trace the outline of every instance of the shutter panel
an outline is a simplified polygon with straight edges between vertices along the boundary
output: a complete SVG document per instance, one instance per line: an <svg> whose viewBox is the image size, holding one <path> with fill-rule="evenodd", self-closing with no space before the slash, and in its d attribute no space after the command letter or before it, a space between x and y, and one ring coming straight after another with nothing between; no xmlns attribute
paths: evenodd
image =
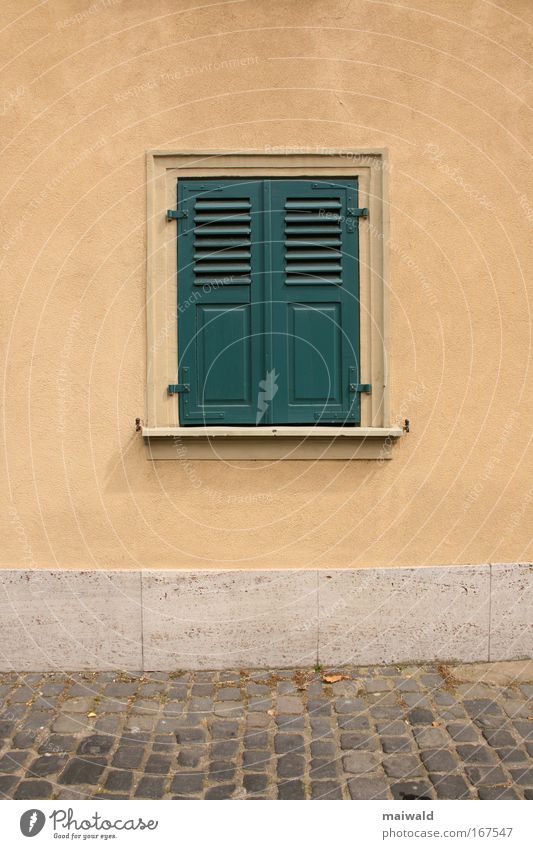
<svg viewBox="0 0 533 849"><path fill-rule="evenodd" d="M272 329L272 365L277 375L278 391L273 400L272 420L277 423L298 424L356 424L360 422L359 394L351 388L359 382L359 312L358 221L348 214L357 207L357 181L278 180L271 183Z"/></svg>
<svg viewBox="0 0 533 849"><path fill-rule="evenodd" d="M218 424L319 424L354 425L360 423L359 376L359 278L357 198L357 180L233 180L179 179L178 184L178 383L180 390L180 422L185 425Z"/></svg>
<svg viewBox="0 0 533 849"><path fill-rule="evenodd" d="M264 350L263 292L264 286L264 218L262 204L262 181L214 180L178 179L178 208L186 215L178 220L178 318L179 380L191 388L180 394L180 422L185 425L220 424L255 424L258 385L263 376Z"/></svg>

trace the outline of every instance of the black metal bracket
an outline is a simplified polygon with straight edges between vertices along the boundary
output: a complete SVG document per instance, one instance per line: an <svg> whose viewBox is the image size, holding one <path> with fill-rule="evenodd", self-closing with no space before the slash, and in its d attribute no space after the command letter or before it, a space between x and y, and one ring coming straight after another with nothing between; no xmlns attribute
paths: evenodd
<svg viewBox="0 0 533 849"><path fill-rule="evenodd" d="M174 210L168 209L166 215L167 221L183 219L188 217L188 212L181 210Z"/></svg>
<svg viewBox="0 0 533 849"><path fill-rule="evenodd" d="M171 395L187 392L190 392L190 385L185 383L181 384L172 384L168 385L167 390L168 394Z"/></svg>
<svg viewBox="0 0 533 849"><path fill-rule="evenodd" d="M356 392L360 393L371 394L372 390L372 384L362 384L350 383L349 386L350 392Z"/></svg>
<svg viewBox="0 0 533 849"><path fill-rule="evenodd" d="M369 217L369 208L348 208L346 212L346 217Z"/></svg>

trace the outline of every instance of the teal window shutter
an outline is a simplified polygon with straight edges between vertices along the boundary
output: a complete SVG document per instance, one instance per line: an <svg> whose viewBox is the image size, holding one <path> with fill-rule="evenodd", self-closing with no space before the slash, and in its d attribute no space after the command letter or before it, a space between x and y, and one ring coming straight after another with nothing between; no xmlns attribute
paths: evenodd
<svg viewBox="0 0 533 849"><path fill-rule="evenodd" d="M178 209L168 213L178 220L178 383L168 389L179 393L182 425L355 424L360 423L359 320L358 194L357 180L248 180L237 178L230 180L178 180Z"/></svg>
<svg viewBox="0 0 533 849"><path fill-rule="evenodd" d="M272 335L273 365L278 375L279 389L273 401L273 420L294 424L354 424L359 422L359 393L351 388L358 383L359 341L359 282L357 217L349 214L357 209L357 184L356 180L337 182L293 180L272 181L271 205L272 287Z"/></svg>
<svg viewBox="0 0 533 849"><path fill-rule="evenodd" d="M180 421L185 425L218 424L255 424L258 383L263 378L264 344L263 248L264 236L262 200L262 182L191 180L178 180L178 213L186 213L178 218L178 369L180 381L185 390L180 392Z"/></svg>

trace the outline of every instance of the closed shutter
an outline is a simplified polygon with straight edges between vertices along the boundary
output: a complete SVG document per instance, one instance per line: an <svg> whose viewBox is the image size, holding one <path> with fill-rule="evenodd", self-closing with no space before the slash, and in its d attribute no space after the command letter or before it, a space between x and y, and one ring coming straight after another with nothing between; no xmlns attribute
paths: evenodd
<svg viewBox="0 0 533 849"><path fill-rule="evenodd" d="M271 206L273 346L273 363L278 379L279 390L274 400L273 419L293 424L354 424L359 422L359 394L352 389L359 381L359 305L357 217L349 215L357 209L357 184L356 180L333 182L284 180L272 182Z"/></svg>
<svg viewBox="0 0 533 849"><path fill-rule="evenodd" d="M180 422L185 425L204 424L266 425L271 424L357 424L360 420L358 385L359 381L359 291L357 195L357 180L235 180L178 180L178 337L179 365L180 395Z"/></svg>
<svg viewBox="0 0 533 849"><path fill-rule="evenodd" d="M263 321L263 241L262 181L212 181L178 180L178 211L186 216L179 218L178 259L178 340L180 381L190 389L180 394L180 421L184 424L255 424L258 384L262 377L264 354Z"/></svg>

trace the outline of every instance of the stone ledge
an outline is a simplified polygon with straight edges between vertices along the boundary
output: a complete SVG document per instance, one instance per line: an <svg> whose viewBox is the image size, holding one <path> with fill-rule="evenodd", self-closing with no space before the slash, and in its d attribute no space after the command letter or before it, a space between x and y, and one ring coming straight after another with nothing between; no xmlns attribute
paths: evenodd
<svg viewBox="0 0 533 849"><path fill-rule="evenodd" d="M388 460L392 458L392 448L396 440L402 436L403 430L398 427L385 428L347 427L142 427L147 459L151 460L220 459L347 460Z"/></svg>

